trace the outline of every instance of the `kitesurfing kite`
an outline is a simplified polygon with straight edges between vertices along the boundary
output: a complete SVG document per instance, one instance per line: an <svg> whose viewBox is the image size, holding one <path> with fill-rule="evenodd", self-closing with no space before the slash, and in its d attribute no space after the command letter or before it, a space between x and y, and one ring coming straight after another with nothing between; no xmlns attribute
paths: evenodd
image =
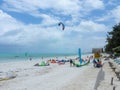
<svg viewBox="0 0 120 90"><path fill-rule="evenodd" d="M62 26L62 30L66 29L65 28L65 25L61 22L59 22L58 25L59 26L63 25Z"/></svg>

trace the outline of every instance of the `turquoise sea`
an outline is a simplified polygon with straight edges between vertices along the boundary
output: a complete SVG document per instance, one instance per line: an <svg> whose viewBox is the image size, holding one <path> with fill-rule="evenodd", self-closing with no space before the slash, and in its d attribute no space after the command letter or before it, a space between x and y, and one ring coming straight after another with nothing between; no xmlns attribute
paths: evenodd
<svg viewBox="0 0 120 90"><path fill-rule="evenodd" d="M74 56L78 54L68 53L70 54L66 53L60 53L62 54L58 53L47 53L43 54L39 53L0 53L0 62L7 62L16 61L20 61L29 60L31 58L34 60L38 58L42 58L53 57L63 57L61 56L65 57L70 56ZM90 54L88 53L83 53L82 55L86 54Z"/></svg>
<svg viewBox="0 0 120 90"><path fill-rule="evenodd" d="M52 54L46 53L47 54L35 53L0 53L0 62L5 62L18 61L29 60L30 58L34 59L41 58L54 57L68 56L69 56L78 55L76 54L64 54L66 53L62 54L58 54L50 53Z"/></svg>

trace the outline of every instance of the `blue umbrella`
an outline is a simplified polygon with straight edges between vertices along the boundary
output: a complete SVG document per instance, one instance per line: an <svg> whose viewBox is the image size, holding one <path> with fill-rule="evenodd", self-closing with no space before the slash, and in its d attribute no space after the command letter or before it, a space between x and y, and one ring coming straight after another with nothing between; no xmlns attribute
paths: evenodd
<svg viewBox="0 0 120 90"><path fill-rule="evenodd" d="M78 51L80 64L82 64L81 53L81 49L79 47Z"/></svg>

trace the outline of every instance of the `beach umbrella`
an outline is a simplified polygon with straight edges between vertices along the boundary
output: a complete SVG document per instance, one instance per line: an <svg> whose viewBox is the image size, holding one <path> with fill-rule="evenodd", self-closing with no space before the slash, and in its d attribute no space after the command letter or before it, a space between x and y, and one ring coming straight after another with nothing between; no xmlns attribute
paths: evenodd
<svg viewBox="0 0 120 90"><path fill-rule="evenodd" d="M78 52L80 64L82 64L81 53L81 49L79 47Z"/></svg>
<svg viewBox="0 0 120 90"><path fill-rule="evenodd" d="M61 21L60 23L59 21L58 26L62 26L62 30L66 29L65 28L65 26Z"/></svg>

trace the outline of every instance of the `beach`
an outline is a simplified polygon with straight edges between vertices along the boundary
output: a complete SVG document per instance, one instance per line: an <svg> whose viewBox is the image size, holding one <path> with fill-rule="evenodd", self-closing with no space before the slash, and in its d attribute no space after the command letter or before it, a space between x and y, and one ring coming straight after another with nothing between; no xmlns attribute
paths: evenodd
<svg viewBox="0 0 120 90"><path fill-rule="evenodd" d="M110 85L110 81L113 76L115 77L114 73L112 74L108 74L113 72L111 71L110 67L109 69L108 61L104 61L104 66L101 68L94 68L93 66L92 59L91 62L89 64L81 67L70 67L69 61L63 65L53 64L53 63L48 66L33 66L37 63L41 61L39 58L39 60L35 60L29 61L31 60L26 61L14 62L8 62L0 63L0 73L11 73L15 75L16 75L16 77L8 80L4 80L0 81L0 90L113 90L113 85ZM120 90L119 85L117 87L116 90ZM83 58L85 58L89 55L84 55ZM75 56L71 56L73 57L67 57L70 58L75 58ZM103 73L103 74L99 76L99 72L101 74L102 71ZM50 58L48 58L44 60L48 60ZM119 83L116 79L117 84ZM63 56L61 59L64 58ZM98 78L99 80L96 79Z"/></svg>
<svg viewBox="0 0 120 90"><path fill-rule="evenodd" d="M0 90L120 90L120 0L0 0L0 62Z"/></svg>

